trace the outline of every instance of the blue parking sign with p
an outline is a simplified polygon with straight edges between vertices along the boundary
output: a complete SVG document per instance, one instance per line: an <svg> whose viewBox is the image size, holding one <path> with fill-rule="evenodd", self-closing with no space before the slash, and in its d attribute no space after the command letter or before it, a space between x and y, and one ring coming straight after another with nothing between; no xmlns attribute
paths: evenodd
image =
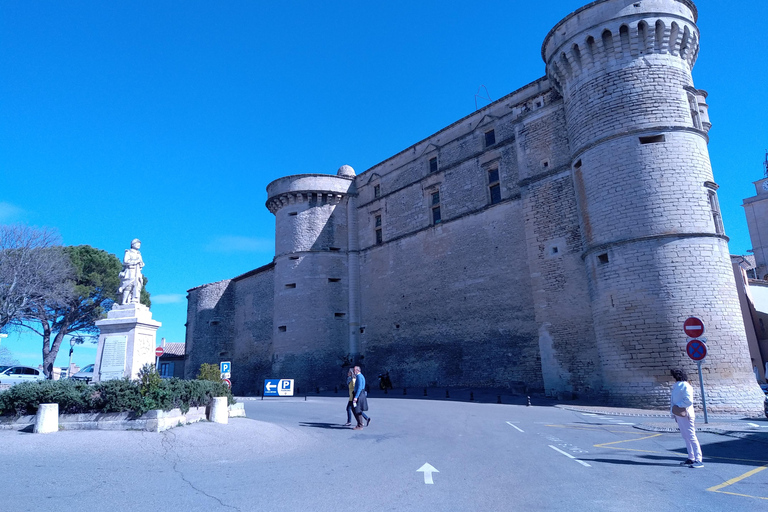
<svg viewBox="0 0 768 512"><path fill-rule="evenodd" d="M227 361L220 363L220 372L224 374L227 373L231 373L231 362Z"/></svg>
<svg viewBox="0 0 768 512"><path fill-rule="evenodd" d="M294 379L266 379L264 382L264 397L273 396L294 396Z"/></svg>

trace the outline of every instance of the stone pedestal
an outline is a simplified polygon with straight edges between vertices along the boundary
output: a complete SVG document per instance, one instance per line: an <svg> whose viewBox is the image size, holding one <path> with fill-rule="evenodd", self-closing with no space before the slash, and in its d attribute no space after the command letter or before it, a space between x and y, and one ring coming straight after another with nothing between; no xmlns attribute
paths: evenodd
<svg viewBox="0 0 768 512"><path fill-rule="evenodd" d="M153 364L155 360L156 332L162 323L152 320L150 309L141 304L134 303L123 305L114 305L107 318L95 322L100 331L94 374L94 382L127 377L136 380L139 370L146 364Z"/></svg>

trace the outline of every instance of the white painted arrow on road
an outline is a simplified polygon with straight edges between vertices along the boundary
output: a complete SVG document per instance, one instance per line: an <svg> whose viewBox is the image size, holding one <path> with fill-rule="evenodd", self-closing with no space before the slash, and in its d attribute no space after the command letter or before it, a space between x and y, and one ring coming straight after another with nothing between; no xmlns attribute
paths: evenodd
<svg viewBox="0 0 768 512"><path fill-rule="evenodd" d="M432 476L432 472L439 473L439 471L431 465L429 463L425 463L422 467L417 470L417 472L424 472L424 484L434 484Z"/></svg>

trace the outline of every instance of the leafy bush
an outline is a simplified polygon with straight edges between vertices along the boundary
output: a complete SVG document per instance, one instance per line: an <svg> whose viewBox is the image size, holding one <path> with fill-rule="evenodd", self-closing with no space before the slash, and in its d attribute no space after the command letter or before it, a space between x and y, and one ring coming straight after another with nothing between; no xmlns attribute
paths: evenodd
<svg viewBox="0 0 768 512"><path fill-rule="evenodd" d="M70 380L54 381L40 381L18 384L0 393L0 415L17 415L35 414L40 403L59 403L59 413L116 412L134 411L138 416L153 409L170 410L177 407L186 413L192 407L207 406L213 397L227 396L229 405L235 403L234 398L225 383L202 380L160 379L152 366L146 372L142 369L139 380L120 379L104 381L90 385Z"/></svg>
<svg viewBox="0 0 768 512"><path fill-rule="evenodd" d="M78 413L90 410L89 387L86 383L69 380L61 381L49 381L45 380L18 384L0 393L0 414L14 414L18 416L30 414L35 414L40 403L59 403L59 413Z"/></svg>
<svg viewBox="0 0 768 512"><path fill-rule="evenodd" d="M216 382L221 382L221 376L220 367L214 364L203 363L200 367L199 371L196 378L200 380Z"/></svg>

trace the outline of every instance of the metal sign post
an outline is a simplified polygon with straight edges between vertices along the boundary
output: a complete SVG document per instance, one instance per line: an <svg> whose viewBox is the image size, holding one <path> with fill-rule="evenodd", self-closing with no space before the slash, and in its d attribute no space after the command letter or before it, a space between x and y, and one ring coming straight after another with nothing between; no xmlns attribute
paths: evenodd
<svg viewBox="0 0 768 512"><path fill-rule="evenodd" d="M708 419L706 402L704 386L703 379L702 370L701 366L702 362L700 359L697 363L699 375L701 395L702 397L704 416L705 424L708 424Z"/></svg>
<svg viewBox="0 0 768 512"><path fill-rule="evenodd" d="M700 383L700 387L703 406L705 424L708 424L708 418L702 370L701 366L702 362L706 357L708 352L707 346L703 339L693 339L689 340L686 346L686 353L691 359L697 362ZM704 329L703 323L695 317L690 317L686 322L684 328L688 334L690 324L693 324L693 330L703 333ZM697 324L691 320L699 321L700 325Z"/></svg>

